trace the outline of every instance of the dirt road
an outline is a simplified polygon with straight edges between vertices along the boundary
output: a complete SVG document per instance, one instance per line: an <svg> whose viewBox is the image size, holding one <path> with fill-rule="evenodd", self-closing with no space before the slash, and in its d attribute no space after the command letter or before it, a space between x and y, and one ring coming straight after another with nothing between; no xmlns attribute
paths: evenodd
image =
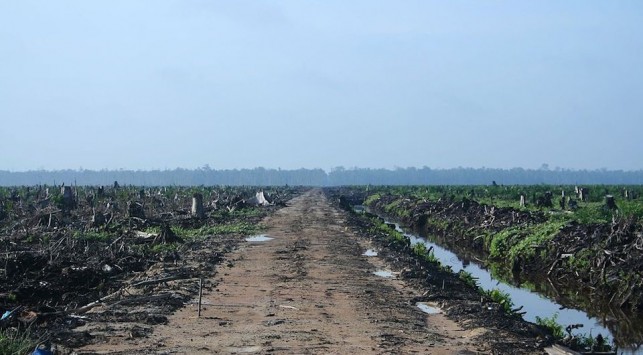
<svg viewBox="0 0 643 355"><path fill-rule="evenodd" d="M410 300L421 293L396 278L387 278L374 275L375 270L388 268L380 258L361 255L371 245L348 229L346 214L329 203L320 189L314 189L290 201L289 205L264 220L265 234L275 239L264 242L247 242L230 254L212 278L206 279L201 317L197 318L196 301L191 302L170 317L168 324L156 326L151 334L141 337L133 335L108 337L105 342L78 349L79 353L116 353L210 354L215 353L367 354L400 353L464 354L490 352L483 341L486 331L481 328L464 330L441 314L425 314Z"/></svg>

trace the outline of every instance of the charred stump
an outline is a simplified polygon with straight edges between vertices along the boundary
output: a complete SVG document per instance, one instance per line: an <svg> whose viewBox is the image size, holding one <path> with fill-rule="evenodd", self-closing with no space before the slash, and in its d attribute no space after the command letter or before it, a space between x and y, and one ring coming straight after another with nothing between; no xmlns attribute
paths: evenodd
<svg viewBox="0 0 643 355"><path fill-rule="evenodd" d="M143 205L139 202L134 202L128 201L127 205L128 209L128 217L133 217L143 219L145 219L145 214Z"/></svg>
<svg viewBox="0 0 643 355"><path fill-rule="evenodd" d="M158 236L154 239L153 244L157 244L180 243L183 243L184 241L181 237L177 236L172 230L168 224L163 224L161 227L161 231Z"/></svg>
<svg viewBox="0 0 643 355"><path fill-rule="evenodd" d="M617 205L616 205L614 196L612 195L606 195L605 198L605 207L608 209L613 210L617 209Z"/></svg>
<svg viewBox="0 0 643 355"><path fill-rule="evenodd" d="M563 189L561 193L561 198L559 204L561 209L564 210L566 206L566 199L565 192Z"/></svg>
<svg viewBox="0 0 643 355"><path fill-rule="evenodd" d="M61 188L62 200L63 209L66 210L70 210L74 208L75 208L75 203L73 193L71 186L62 186Z"/></svg>
<svg viewBox="0 0 643 355"><path fill-rule="evenodd" d="M541 207L549 207L549 208L553 207L552 198L552 193L549 191L544 194L545 195L539 196L536 200L536 206Z"/></svg>

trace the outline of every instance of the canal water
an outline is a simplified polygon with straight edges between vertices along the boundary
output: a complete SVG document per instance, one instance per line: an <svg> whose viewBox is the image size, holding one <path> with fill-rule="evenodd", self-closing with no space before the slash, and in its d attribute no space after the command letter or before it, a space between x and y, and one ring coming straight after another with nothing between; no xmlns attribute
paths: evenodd
<svg viewBox="0 0 643 355"><path fill-rule="evenodd" d="M395 229L408 238L411 244L421 243L425 245L427 249L432 247L434 255L443 266L448 266L456 273L463 269L477 279L478 286L485 290L497 289L509 294L515 307L522 307L521 312L525 312L523 318L531 322L536 322L536 317L546 318L557 315L557 322L565 327L569 325L583 324L581 328L573 330L571 334L582 334L591 335L595 337L599 334L613 342L615 338L619 341L619 333L614 333L604 326L601 320L595 318L580 310L568 308L545 296L527 289L509 284L494 277L482 264L468 258L462 258L455 253L436 243L413 233L409 233L402 229L398 223L385 221L395 225ZM625 340L620 342L618 354L643 354L643 348L636 345L641 343L641 339L631 339L632 335L624 335ZM622 327L611 327L618 330ZM610 320L614 323L619 320Z"/></svg>

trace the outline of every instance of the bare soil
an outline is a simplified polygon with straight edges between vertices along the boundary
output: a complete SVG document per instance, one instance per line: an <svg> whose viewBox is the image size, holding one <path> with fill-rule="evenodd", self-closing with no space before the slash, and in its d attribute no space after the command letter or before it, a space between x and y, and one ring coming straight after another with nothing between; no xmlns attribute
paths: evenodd
<svg viewBox="0 0 643 355"><path fill-rule="evenodd" d="M125 354L184 354L243 353L337 354L428 353L433 354L542 353L543 342L533 330L512 332L513 320L505 322L505 329L498 329L504 319L493 312L494 320L488 327L479 312L460 312L458 316L447 316L449 309L462 309L464 303L471 308L486 307L468 298L458 305L449 301L449 290L432 293L433 289L409 276L410 260L385 249L378 241L368 238L363 227L356 224L353 217L339 208L319 189L314 189L290 201L288 205L262 221L266 234L274 239L264 242L241 242L236 249L225 255L222 263L204 277L201 316L197 318L198 308L198 280L169 281L163 285L191 296L181 299L172 298L161 302L183 302L183 306L170 316L154 322L143 303L137 311L129 310L130 319L105 318L104 322L89 322L76 328L74 333L87 339L86 344L75 349L78 354L120 353ZM438 314L426 314L416 307L417 300L425 300L444 310ZM375 270L390 270L394 277L386 278L375 275ZM370 248L380 251L380 256L370 257L361 255ZM97 308L88 313L89 317L105 310ZM453 299L460 299L456 293L465 291L453 289ZM435 279L434 283L444 285L444 281Z"/></svg>

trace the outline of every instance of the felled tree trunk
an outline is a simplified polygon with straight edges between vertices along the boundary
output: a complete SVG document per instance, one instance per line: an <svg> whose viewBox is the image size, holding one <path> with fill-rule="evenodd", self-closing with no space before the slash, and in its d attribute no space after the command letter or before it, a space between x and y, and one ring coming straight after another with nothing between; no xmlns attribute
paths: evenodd
<svg viewBox="0 0 643 355"><path fill-rule="evenodd" d="M193 217L200 218L204 218L203 197L203 195L199 193L195 193L193 196L192 201L192 206L191 213Z"/></svg>

